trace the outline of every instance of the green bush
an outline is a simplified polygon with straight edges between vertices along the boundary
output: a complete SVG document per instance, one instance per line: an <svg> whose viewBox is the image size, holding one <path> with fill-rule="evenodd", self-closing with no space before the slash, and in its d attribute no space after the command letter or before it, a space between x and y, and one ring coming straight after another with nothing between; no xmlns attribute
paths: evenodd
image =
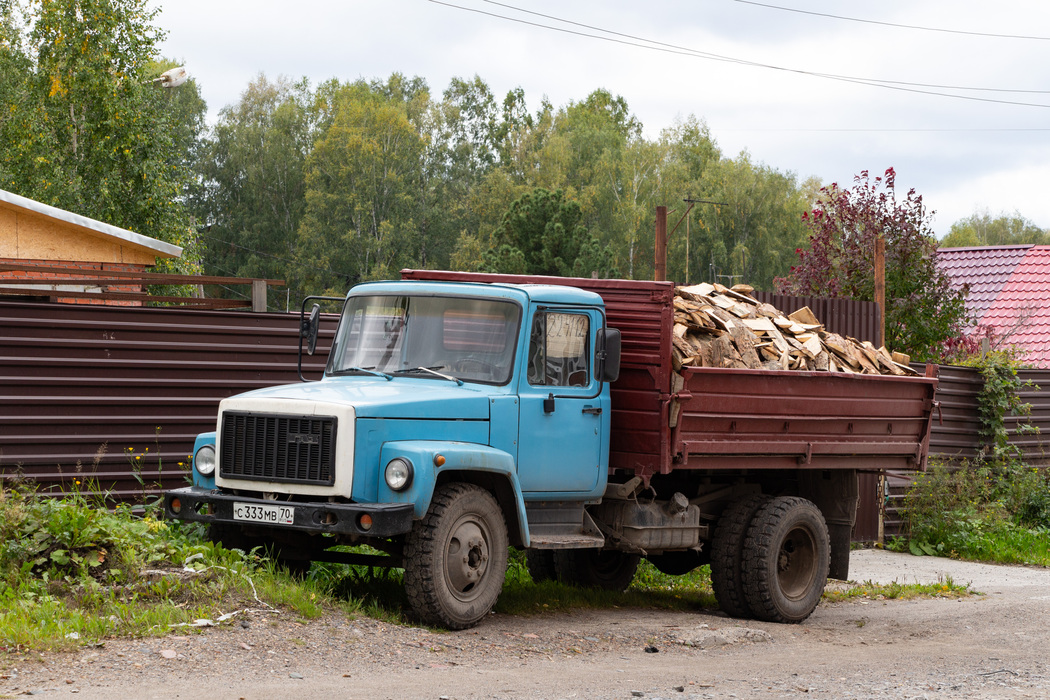
<svg viewBox="0 0 1050 700"><path fill-rule="evenodd" d="M972 559L1017 563L1050 564L1050 483L1046 473L1010 459L964 462L960 468L953 469L944 464L934 464L927 473L919 475L909 492L903 514L908 530L908 539L897 543L898 550L906 548L916 554L936 554Z"/></svg>

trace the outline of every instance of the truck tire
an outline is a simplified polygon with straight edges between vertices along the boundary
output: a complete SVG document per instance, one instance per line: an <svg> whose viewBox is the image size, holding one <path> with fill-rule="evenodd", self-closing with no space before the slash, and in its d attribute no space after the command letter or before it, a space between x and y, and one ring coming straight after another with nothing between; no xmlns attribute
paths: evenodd
<svg viewBox="0 0 1050 700"><path fill-rule="evenodd" d="M599 549L577 549L573 550L556 550L554 556L556 570L561 581L570 585L587 588L599 588L605 590L622 592L626 590L632 582L640 561L640 555L613 550Z"/></svg>
<svg viewBox="0 0 1050 700"><path fill-rule="evenodd" d="M453 630L464 629L475 625L492 609L503 586L508 559L508 535L502 512L493 496L481 487L469 484L455 483L439 487L424 518L414 523L412 531L407 535L404 548L404 582L411 608L423 622Z"/></svg>
<svg viewBox="0 0 1050 700"><path fill-rule="evenodd" d="M554 550L527 549L525 555L526 567L532 579L536 583L540 583L546 581L553 581L558 579L554 552Z"/></svg>
<svg viewBox="0 0 1050 700"><path fill-rule="evenodd" d="M743 552L748 529L756 513L771 500L769 496L756 494L741 499L733 503L724 510L717 522L712 541L710 562L712 587L720 607L728 616L739 618L748 618L752 615L744 591L742 572Z"/></svg>
<svg viewBox="0 0 1050 700"><path fill-rule="evenodd" d="M797 623L807 618L819 603L827 580L830 547L827 527L821 511L811 502L801 497L780 497L767 502L756 514L749 528L744 550L743 567L744 591L749 606L755 617L770 622Z"/></svg>

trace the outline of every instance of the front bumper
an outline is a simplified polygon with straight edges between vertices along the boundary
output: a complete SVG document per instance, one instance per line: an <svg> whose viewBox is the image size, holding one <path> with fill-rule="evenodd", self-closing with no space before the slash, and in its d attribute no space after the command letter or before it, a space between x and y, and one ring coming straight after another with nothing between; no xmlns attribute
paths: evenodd
<svg viewBox="0 0 1050 700"><path fill-rule="evenodd" d="M351 534L366 537L390 537L408 533L412 527L414 506L410 503L349 504L322 502L280 502L232 495L213 490L192 486L166 492L164 496L164 514L168 519L280 529L311 533ZM267 506L281 505L295 507L293 524L277 524L238 520L234 519L233 510L234 503ZM371 527L363 527L361 521L363 514L371 517ZM177 503L177 509L173 507L173 502Z"/></svg>

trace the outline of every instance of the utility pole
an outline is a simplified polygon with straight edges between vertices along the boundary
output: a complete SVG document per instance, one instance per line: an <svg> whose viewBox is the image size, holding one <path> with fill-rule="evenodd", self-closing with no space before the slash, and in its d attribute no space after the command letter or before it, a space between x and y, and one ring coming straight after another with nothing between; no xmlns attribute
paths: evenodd
<svg viewBox="0 0 1050 700"><path fill-rule="evenodd" d="M876 237L874 256L874 293L875 301L878 305L878 346L885 346L885 308L886 300L885 277L885 236L880 232Z"/></svg>
<svg viewBox="0 0 1050 700"><path fill-rule="evenodd" d="M666 277L667 218L667 206L660 205L656 207L655 233L655 244L654 281L664 281Z"/></svg>
<svg viewBox="0 0 1050 700"><path fill-rule="evenodd" d="M667 242L685 219L687 225L686 242L685 285L689 282L688 274L690 246L690 230L688 217L695 204L711 204L728 206L728 203L702 199L694 199L690 196L682 200L689 205L685 213L668 235L667 230L667 207L661 205L656 207L654 277L656 282L666 280L666 264Z"/></svg>

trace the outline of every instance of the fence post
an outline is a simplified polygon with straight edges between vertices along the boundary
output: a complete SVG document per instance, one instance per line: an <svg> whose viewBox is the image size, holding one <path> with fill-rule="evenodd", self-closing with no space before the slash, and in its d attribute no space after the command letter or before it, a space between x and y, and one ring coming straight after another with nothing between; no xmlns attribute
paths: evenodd
<svg viewBox="0 0 1050 700"><path fill-rule="evenodd" d="M265 312L267 309L267 285L265 280L259 279L252 280L252 312Z"/></svg>

